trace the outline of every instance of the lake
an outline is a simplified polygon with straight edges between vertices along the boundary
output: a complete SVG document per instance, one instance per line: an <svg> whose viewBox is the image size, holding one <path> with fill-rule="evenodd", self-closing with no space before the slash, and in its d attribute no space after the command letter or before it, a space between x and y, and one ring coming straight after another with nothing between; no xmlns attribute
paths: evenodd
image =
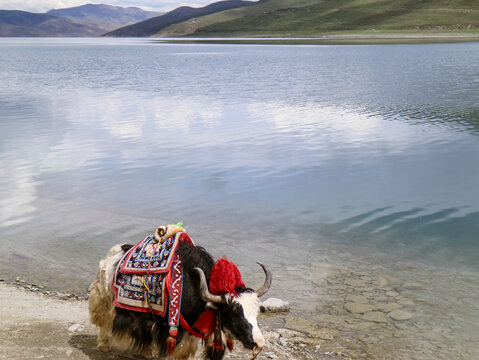
<svg viewBox="0 0 479 360"><path fill-rule="evenodd" d="M292 316L306 318L316 327L336 330L347 342L337 339L335 345L358 358L381 359L479 359L479 143L478 83L479 43L400 45L268 45L176 44L150 39L26 39L2 38L0 48L0 276L11 283L18 275L28 282L41 283L56 291L85 292L95 275L98 262L112 245L125 242L136 243L160 225L182 221L193 239L217 257L224 255L238 264L248 284L259 287L263 279L256 260L270 265L275 279L270 294L292 302ZM376 308L358 313L349 305L368 303ZM412 318L395 320L395 309L407 313ZM271 326L289 319L264 319ZM322 349L332 346L326 339Z"/></svg>

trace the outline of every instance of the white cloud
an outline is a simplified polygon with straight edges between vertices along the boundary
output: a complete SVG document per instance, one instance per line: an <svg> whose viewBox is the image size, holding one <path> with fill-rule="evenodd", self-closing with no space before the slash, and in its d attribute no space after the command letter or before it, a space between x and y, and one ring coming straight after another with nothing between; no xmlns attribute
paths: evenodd
<svg viewBox="0 0 479 360"><path fill-rule="evenodd" d="M95 0L91 1L85 0L7 0L0 0L0 9L7 10L20 10L39 13L46 12L52 9L57 9L73 7L83 5L86 3L102 4L103 3L115 6L130 7L130 6L139 7L146 10L169 11L183 5L195 7L200 7L215 2L215 0L203 0L181 1L162 1L161 3L156 0L145 0L141 2L130 0Z"/></svg>

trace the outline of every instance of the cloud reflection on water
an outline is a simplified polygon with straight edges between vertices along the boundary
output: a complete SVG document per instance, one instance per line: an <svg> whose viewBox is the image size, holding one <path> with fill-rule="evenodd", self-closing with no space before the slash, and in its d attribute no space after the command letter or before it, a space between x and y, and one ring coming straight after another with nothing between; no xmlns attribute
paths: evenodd
<svg viewBox="0 0 479 360"><path fill-rule="evenodd" d="M296 175L322 167L322 173L339 170L335 164L333 169L329 163L339 163L349 172L353 165L364 167L372 163L375 167L390 156L417 154L434 144L453 141L454 135L440 127L427 128L428 136L422 134L426 126L413 126L397 120L386 120L378 114L369 114L362 109L328 106L313 102L293 104L282 101L253 101L243 104L230 104L205 96L192 97L164 96L119 91L108 93L92 91L77 92L76 97L46 98L42 100L45 107L50 109L49 118L42 120L56 125L42 129L43 137L29 142L27 155L10 155L9 166L11 176L2 179L6 184L2 189L7 189L2 208L2 226L27 221L35 210L34 202L38 193L37 185L52 174L64 173L72 179L79 192L76 196L86 192L91 183L110 182L113 188L121 189L125 184L114 175L123 170L133 172L146 168L168 166L170 174L187 170L193 173L198 182L218 177L224 190L229 183L229 191L245 191L240 184L246 177L259 179L254 183L261 188L263 181L277 182L279 177L290 176L293 182L298 180ZM180 191L188 198L197 196L194 183L182 186ZM25 138L25 132L17 130L14 134L20 138ZM33 117L25 126L25 131L34 124ZM176 181L187 181L179 176Z"/></svg>

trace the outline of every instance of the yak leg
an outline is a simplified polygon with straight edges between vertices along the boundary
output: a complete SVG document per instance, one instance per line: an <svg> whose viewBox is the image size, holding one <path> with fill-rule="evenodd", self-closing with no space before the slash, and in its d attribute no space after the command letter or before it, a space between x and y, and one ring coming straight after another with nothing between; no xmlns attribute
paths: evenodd
<svg viewBox="0 0 479 360"><path fill-rule="evenodd" d="M98 337L98 348L103 352L109 352L111 349L111 335L109 330L100 327L100 331Z"/></svg>

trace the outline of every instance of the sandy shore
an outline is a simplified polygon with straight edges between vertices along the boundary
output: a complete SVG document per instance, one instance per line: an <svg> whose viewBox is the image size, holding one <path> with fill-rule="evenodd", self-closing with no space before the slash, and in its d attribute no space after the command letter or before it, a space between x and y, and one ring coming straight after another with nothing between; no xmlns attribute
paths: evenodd
<svg viewBox="0 0 479 360"><path fill-rule="evenodd" d="M106 354L99 351L96 346L97 329L89 321L87 300L61 300L41 294L28 291L21 287L0 282L0 301L3 311L0 312L0 359L20 360L43 359L63 360L68 359L77 360L140 359L130 354L121 353L115 350ZM278 333L264 329L264 333L268 343L263 352L257 359L276 359L280 360L305 359L319 359L306 345L300 346L292 346L286 345L286 340L278 341ZM229 359L249 359L250 352L242 349L240 344L235 344L235 350L225 357ZM294 335L293 331L291 334L283 334L285 339L290 335ZM336 358L327 356L329 360ZM201 359L198 355L194 359Z"/></svg>

